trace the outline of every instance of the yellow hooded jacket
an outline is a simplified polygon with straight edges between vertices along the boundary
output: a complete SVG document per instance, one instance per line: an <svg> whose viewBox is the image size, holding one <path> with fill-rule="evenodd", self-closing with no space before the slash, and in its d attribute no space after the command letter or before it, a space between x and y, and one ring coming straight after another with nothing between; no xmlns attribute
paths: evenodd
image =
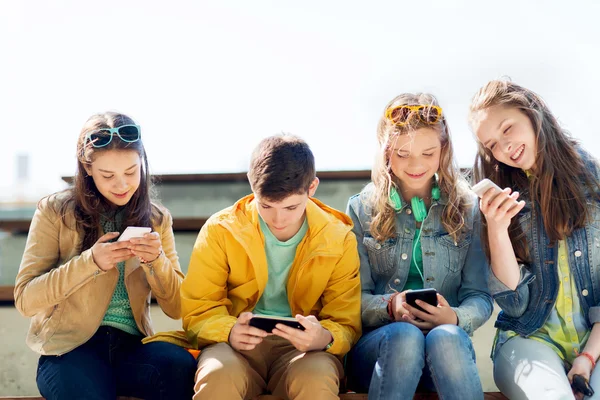
<svg viewBox="0 0 600 400"><path fill-rule="evenodd" d="M265 289L268 277L267 261L264 249L264 238L260 228L256 201L252 194L241 199L232 206L213 215L201 229L193 250L188 271L181 288L182 315L185 338L178 332L158 334L157 340L164 340L198 350L210 344L228 341L230 332L241 312L251 312ZM351 229L352 223L349 217L311 197L307 203L306 212L308 231L298 246L295 259L290 270L287 285L288 300L293 315L314 315L333 336L333 345L326 351L342 357L359 338L361 333L359 262L356 239Z"/></svg>

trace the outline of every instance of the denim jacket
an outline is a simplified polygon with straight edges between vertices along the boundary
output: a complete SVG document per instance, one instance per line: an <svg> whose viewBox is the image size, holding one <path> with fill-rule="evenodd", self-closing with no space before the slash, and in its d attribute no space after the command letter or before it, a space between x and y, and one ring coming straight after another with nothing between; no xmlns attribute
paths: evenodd
<svg viewBox="0 0 600 400"><path fill-rule="evenodd" d="M557 265L558 242L551 245L544 227L542 216L538 205L534 205L525 197L526 205L515 218L519 218L520 225L526 237L532 262L527 265L521 263L521 278L516 289L512 290L505 285L490 271L488 284L493 297L502 310L495 324L498 329L510 330L527 337L543 326L556 302L559 288ZM575 230L572 235L566 238L569 267L577 288L580 304L590 326L600 320L600 205L595 194L588 193L588 209L590 213L590 220L585 227ZM579 150L587 169L592 171L597 179L599 178L597 163L586 153Z"/></svg>
<svg viewBox="0 0 600 400"><path fill-rule="evenodd" d="M433 201L427 216L422 224L421 244L423 257L424 288L434 288L445 297L456 313L459 325L470 335L490 317L493 305L486 284L488 266L480 243L480 219L477 205L471 208L465 216L466 233L456 245L452 237L447 233L441 222L441 215L447 200L443 198L438 201ZM402 291L407 281L412 258L412 251L416 222L409 205L404 203L396 218L396 237L380 242L376 241L370 233L370 226L372 210L369 200L374 187L371 182L361 193L350 198L347 211L354 223L354 231L358 244L362 293L362 322L365 329L374 329L392 321L387 310L388 301L393 293Z"/></svg>

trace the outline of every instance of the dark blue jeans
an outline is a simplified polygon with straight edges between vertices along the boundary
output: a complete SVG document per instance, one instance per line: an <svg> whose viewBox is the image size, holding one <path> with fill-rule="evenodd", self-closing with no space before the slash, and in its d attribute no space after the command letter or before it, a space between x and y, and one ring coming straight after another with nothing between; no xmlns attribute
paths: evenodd
<svg viewBox="0 0 600 400"><path fill-rule="evenodd" d="M73 400L77 399L96 400L105 400L114 399L118 396L130 396L148 400L188 400L192 399L196 362L193 356L183 348L164 342L156 342L143 345L139 336L131 335L115 328L102 326L88 342L61 356L40 356L37 373L37 383L40 393L48 400Z"/></svg>

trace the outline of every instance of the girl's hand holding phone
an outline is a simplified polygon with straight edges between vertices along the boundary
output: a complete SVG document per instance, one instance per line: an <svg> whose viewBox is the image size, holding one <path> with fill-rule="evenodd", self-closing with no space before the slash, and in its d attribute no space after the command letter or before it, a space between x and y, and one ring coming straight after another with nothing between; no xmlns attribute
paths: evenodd
<svg viewBox="0 0 600 400"><path fill-rule="evenodd" d="M110 243L109 241L118 237L120 232L109 232L98 239L91 249L93 259L97 266L103 271L107 271L115 267L120 262L125 261L133 257L134 255L128 247L131 244L127 241L114 242Z"/></svg>
<svg viewBox="0 0 600 400"><path fill-rule="evenodd" d="M408 322L416 326L422 330L428 331L437 326L445 324L457 325L458 319L456 314L447 301L441 294L437 293L438 306L431 305L421 300L416 300L416 304L423 308L426 312L421 311L416 308L409 305L410 304L405 304L405 308L410 314L415 316L419 320L411 319L403 319L403 321Z"/></svg>
<svg viewBox="0 0 600 400"><path fill-rule="evenodd" d="M389 307L389 311L391 315L393 315L395 321L405 321L409 319L412 320L414 319L414 316L410 315L409 311L406 310L403 305L405 304L406 300L405 295L407 291L405 291L398 293L394 294L394 296L391 301Z"/></svg>
<svg viewBox="0 0 600 400"><path fill-rule="evenodd" d="M480 203L480 209L485 216L488 224L488 231L499 231L508 230L511 219L518 214L525 205L525 201L518 201L519 193L513 191L509 188L501 189L489 179L484 179L473 187L473 191L481 198Z"/></svg>
<svg viewBox="0 0 600 400"><path fill-rule="evenodd" d="M160 235L156 232L145 233L143 237L136 237L129 240L130 243L129 248L133 254L139 258L141 262L146 263L155 261L163 252L161 244Z"/></svg>
<svg viewBox="0 0 600 400"><path fill-rule="evenodd" d="M572 384L574 375L581 375L585 380L589 382L591 374L593 368L591 362L586 358L581 356L575 358L573 362L572 367L568 372L567 377ZM584 397L582 393L575 393L577 399L580 400Z"/></svg>

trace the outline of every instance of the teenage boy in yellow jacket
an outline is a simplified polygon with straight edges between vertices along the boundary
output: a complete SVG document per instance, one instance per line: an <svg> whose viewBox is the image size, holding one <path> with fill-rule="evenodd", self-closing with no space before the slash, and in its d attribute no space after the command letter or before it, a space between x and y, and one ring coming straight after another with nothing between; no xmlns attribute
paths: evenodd
<svg viewBox="0 0 600 400"><path fill-rule="evenodd" d="M202 350L198 360L194 399L249 399L266 392L288 399L337 399L343 368L340 360L357 340L361 332L359 265L356 240L351 230L352 222L347 216L313 198L318 185L313 154L306 142L294 136L280 135L264 139L254 151L248 175L253 193L241 199L232 206L213 215L202 228L194 247L187 275L181 287L183 326L191 346ZM255 314L297 318L304 330L278 324L271 334L248 324Z"/></svg>

